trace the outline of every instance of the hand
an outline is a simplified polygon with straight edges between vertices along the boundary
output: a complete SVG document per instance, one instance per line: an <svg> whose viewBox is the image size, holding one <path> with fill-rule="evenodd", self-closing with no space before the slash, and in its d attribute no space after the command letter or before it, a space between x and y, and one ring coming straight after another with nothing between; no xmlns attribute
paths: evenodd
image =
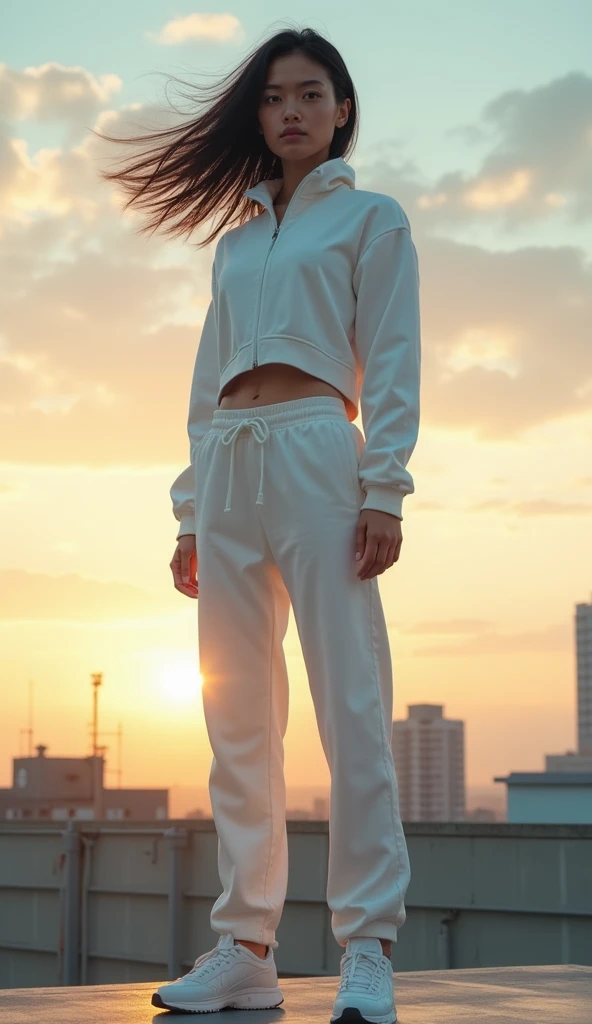
<svg viewBox="0 0 592 1024"><path fill-rule="evenodd" d="M402 542L401 521L398 517L392 514L373 509L366 508L361 510L358 525L356 529L356 558L360 558L357 574L360 579L369 579L383 572L398 560Z"/></svg>
<svg viewBox="0 0 592 1024"><path fill-rule="evenodd" d="M173 575L175 588L187 596L193 598L198 598L197 563L196 539L194 534L187 534L178 538L177 546L170 564Z"/></svg>

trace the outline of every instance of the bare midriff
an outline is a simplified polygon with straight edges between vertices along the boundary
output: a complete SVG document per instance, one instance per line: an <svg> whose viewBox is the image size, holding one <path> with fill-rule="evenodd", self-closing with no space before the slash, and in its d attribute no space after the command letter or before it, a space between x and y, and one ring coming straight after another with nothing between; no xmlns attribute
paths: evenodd
<svg viewBox="0 0 592 1024"><path fill-rule="evenodd" d="M242 373L231 380L225 387L219 403L219 408L247 408L279 403L314 396L336 397L342 400L347 407L347 402L342 393L330 384L291 365L280 363L268 363Z"/></svg>

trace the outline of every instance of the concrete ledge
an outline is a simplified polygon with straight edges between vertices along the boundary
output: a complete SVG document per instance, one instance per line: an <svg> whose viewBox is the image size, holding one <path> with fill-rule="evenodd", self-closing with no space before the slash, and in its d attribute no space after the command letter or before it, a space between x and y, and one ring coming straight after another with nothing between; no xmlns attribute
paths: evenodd
<svg viewBox="0 0 592 1024"><path fill-rule="evenodd" d="M560 965L395 973L395 992L399 1024L555 1024L589 1024L592 1020L592 966ZM167 980L150 983L14 989L0 989L0 1020L12 1024L147 1024L188 1015L155 1010L151 1003L152 992ZM273 1024L311 1024L329 1020L339 980L335 978L279 979L285 1002L278 1008L265 1011L227 1011L190 1016L192 1020L204 1019L209 1024Z"/></svg>
<svg viewBox="0 0 592 1024"><path fill-rule="evenodd" d="M17 821L0 820L0 834L23 835L40 834L61 836L69 825L72 830L83 833L96 832L106 835L161 835L169 828L182 828L189 832L215 833L217 828L212 817L202 819L172 818L160 821L138 821L82 820L73 818L66 821L21 820ZM570 824L487 822L411 822L403 821L403 825L406 836L448 836L520 838L573 839L588 840L592 838L592 824ZM287 833L329 833L328 820L298 819L287 819Z"/></svg>

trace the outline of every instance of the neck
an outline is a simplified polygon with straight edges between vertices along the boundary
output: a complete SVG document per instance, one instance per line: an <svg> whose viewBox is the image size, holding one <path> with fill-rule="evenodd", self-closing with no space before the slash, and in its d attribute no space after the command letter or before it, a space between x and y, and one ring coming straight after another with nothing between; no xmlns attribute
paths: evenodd
<svg viewBox="0 0 592 1024"><path fill-rule="evenodd" d="M322 163L328 159L328 148L327 150L313 155L310 158L298 161L282 161L282 173L283 181L280 191L273 202L278 205L287 205L304 177Z"/></svg>

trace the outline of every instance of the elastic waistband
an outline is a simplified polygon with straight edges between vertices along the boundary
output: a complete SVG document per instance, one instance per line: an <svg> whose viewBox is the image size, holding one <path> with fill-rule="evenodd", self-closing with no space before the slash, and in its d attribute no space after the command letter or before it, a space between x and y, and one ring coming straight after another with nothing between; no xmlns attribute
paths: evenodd
<svg viewBox="0 0 592 1024"><path fill-rule="evenodd" d="M350 421L343 401L337 397L325 396L311 396L309 397L272 404L236 409L219 407L214 410L211 430L221 431L243 420L261 419L265 421L269 430L275 429L308 420L332 418L341 418Z"/></svg>

